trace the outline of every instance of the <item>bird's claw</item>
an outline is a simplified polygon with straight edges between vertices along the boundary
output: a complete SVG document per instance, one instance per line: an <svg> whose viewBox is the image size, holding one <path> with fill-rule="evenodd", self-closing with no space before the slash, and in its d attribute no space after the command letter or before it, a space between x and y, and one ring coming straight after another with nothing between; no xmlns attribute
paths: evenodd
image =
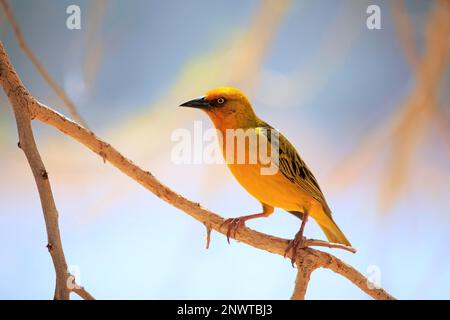
<svg viewBox="0 0 450 320"><path fill-rule="evenodd" d="M245 227L245 220L240 217L236 218L231 218L227 219L219 226L219 230L221 230L222 226L223 226L227 224L228 225L227 234L226 233L227 239L227 241L230 245L230 237L236 238L236 234L238 229L241 227Z"/></svg>
<svg viewBox="0 0 450 320"><path fill-rule="evenodd" d="M291 261L292 266L294 267L294 264L298 254L300 250L306 247L306 238L302 235L296 235L294 239L290 241L285 251L284 256L286 259L286 255L290 252L288 251L292 250Z"/></svg>

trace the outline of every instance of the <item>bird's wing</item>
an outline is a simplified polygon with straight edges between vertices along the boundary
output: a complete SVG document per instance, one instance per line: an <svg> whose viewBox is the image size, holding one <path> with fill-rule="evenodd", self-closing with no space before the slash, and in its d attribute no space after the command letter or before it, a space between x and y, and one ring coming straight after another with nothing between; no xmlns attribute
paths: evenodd
<svg viewBox="0 0 450 320"><path fill-rule="evenodd" d="M301 158L294 147L282 134L277 131L278 139L272 139L271 130L276 130L264 122L260 127L266 130L257 130L262 134L264 134L269 143L271 143L272 147L278 148L279 152L278 165L280 171L287 179L301 188L307 193L322 204L323 208L327 215L331 216L331 212L320 187L316 179L306 164Z"/></svg>

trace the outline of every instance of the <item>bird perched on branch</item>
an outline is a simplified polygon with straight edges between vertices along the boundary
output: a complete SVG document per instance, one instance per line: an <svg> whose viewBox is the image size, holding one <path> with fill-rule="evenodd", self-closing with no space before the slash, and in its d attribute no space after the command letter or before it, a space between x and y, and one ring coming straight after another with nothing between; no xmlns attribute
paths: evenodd
<svg viewBox="0 0 450 320"><path fill-rule="evenodd" d="M205 96L185 102L181 106L201 109L207 113L221 137L222 150L228 166L234 176L247 191L261 203L263 212L225 220L224 225L228 225L227 236L228 242L231 235L235 237L237 230L244 225L247 220L263 217L267 217L273 213L275 207L281 208L293 214L302 220L301 226L299 231L289 245L286 251L292 250L292 263L304 241L303 232L308 216L312 217L319 225L330 242L352 246L333 220L330 209L315 177L301 158L294 147L286 138L256 115L248 99L243 92L237 89L228 87L220 87L207 92ZM275 166L275 170L269 171L263 171L270 165ZM266 159L262 158L263 151L271 155ZM252 137L256 137L256 145L250 141ZM267 146L261 144L267 141Z"/></svg>

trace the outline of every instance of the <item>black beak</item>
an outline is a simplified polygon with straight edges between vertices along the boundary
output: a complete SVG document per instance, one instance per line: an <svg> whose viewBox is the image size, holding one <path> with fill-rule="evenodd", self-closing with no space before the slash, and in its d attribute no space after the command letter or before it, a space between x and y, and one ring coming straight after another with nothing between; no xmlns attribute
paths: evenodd
<svg viewBox="0 0 450 320"><path fill-rule="evenodd" d="M210 106L209 102L204 98L206 97L200 97L186 102L180 105L180 107L187 107L204 109L209 107Z"/></svg>

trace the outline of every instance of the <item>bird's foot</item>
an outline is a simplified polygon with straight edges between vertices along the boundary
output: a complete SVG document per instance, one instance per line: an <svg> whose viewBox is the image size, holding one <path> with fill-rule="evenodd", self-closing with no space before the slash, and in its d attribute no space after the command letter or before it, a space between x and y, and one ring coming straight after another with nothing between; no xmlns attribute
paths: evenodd
<svg viewBox="0 0 450 320"><path fill-rule="evenodd" d="M230 237L231 235L234 239L236 236L237 230L241 227L245 227L245 221L244 217L239 217L235 218L231 218L227 219L219 226L219 230L221 230L222 226L227 225L228 225L227 234L226 233L227 238L227 242L230 243Z"/></svg>
<svg viewBox="0 0 450 320"><path fill-rule="evenodd" d="M306 247L306 238L302 235L304 234L297 233L293 240L290 241L285 251L284 256L285 258L289 251L292 251L291 260L292 265L294 268L294 264L300 250Z"/></svg>

